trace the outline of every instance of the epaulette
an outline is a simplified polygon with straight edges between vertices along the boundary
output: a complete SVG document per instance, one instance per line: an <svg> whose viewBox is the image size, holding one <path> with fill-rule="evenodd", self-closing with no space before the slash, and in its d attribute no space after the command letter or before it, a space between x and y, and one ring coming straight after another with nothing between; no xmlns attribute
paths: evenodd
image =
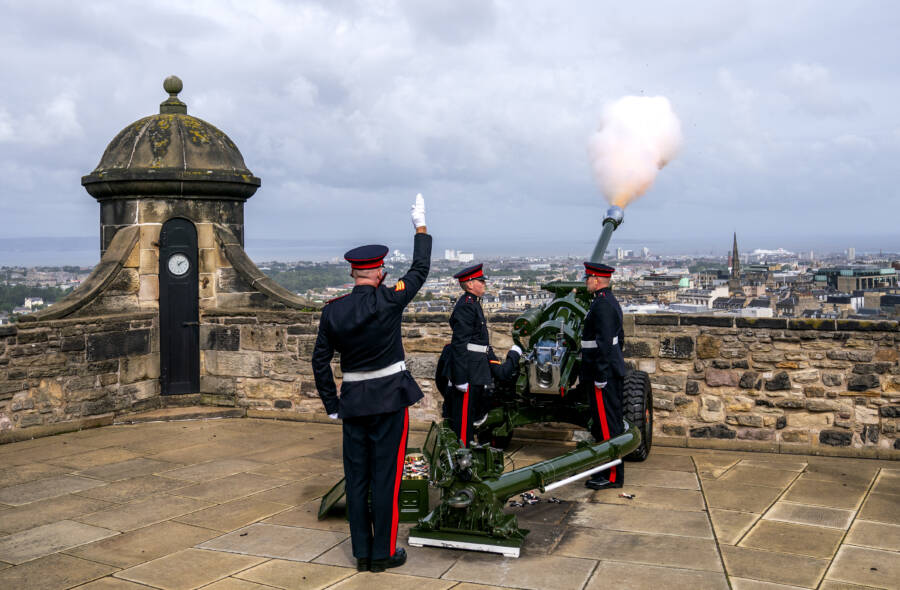
<svg viewBox="0 0 900 590"><path fill-rule="evenodd" d="M324 304L327 305L331 303L344 298L350 295L352 293L346 293L346 294L338 296L329 300Z"/></svg>
<svg viewBox="0 0 900 590"><path fill-rule="evenodd" d="M473 303L477 300L471 295L467 294L464 301L467 303Z"/></svg>

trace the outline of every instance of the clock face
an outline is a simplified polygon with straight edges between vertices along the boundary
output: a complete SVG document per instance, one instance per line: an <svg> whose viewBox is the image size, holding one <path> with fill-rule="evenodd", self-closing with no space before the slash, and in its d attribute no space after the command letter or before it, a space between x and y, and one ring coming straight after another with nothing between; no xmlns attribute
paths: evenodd
<svg viewBox="0 0 900 590"><path fill-rule="evenodd" d="M167 266L172 275L181 276L188 272L190 268L190 263L187 257L183 254L179 253L175 253L168 259Z"/></svg>

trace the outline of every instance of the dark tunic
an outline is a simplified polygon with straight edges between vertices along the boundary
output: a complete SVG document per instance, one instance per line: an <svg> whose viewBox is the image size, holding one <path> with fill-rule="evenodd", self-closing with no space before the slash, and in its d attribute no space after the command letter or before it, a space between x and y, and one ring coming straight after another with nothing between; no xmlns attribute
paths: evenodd
<svg viewBox="0 0 900 590"><path fill-rule="evenodd" d="M471 385L489 385L491 381L491 374L487 352L468 351L467 344L487 346L489 342L488 328L479 298L465 292L457 301L450 318L450 325L453 331L450 346L450 379L455 386L467 383Z"/></svg>
<svg viewBox="0 0 900 590"><path fill-rule="evenodd" d="M622 351L624 345L623 316L621 308L609 287L597 291L584 321L582 341L595 341L598 345L593 348L582 347L581 380L586 385L595 382L608 382L613 377L625 378L626 368Z"/></svg>

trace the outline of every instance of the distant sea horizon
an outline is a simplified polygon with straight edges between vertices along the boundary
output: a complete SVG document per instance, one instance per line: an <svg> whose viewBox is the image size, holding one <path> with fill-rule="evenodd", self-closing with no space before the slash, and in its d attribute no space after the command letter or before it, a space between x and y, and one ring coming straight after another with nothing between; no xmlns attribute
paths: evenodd
<svg viewBox="0 0 900 590"><path fill-rule="evenodd" d="M95 266L99 261L99 237L76 236L72 237L34 237L0 238L0 266ZM442 239L437 235L433 250L433 258L442 258L446 249L473 252L476 258L529 257L587 257L593 249L594 241L582 240L510 239L493 238L471 241ZM858 236L792 237L788 239L764 238L742 241L738 235L740 252L749 252L757 248L772 249L781 248L807 256L812 249L818 257L843 252L849 247L855 248L857 255L880 252L900 252L900 237L875 236ZM282 262L323 262L341 259L344 252L357 244L351 239L299 239L255 238L249 235L246 240L246 250L251 259L258 263L277 261ZM669 256L723 257L728 253L731 243L721 244L697 237L616 239L614 234L608 252L614 252L618 247L639 251L644 247L649 248L651 254ZM385 239L384 243L392 249L411 254L412 241L408 235Z"/></svg>

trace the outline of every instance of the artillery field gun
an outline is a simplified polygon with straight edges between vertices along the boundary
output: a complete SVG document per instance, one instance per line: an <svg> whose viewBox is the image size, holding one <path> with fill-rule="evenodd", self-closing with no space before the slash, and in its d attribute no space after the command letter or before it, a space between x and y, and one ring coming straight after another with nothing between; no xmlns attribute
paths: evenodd
<svg viewBox="0 0 900 590"><path fill-rule="evenodd" d="M626 374L624 392L626 432L610 440L593 444L582 440L572 451L539 463L504 473L504 450L509 444L515 428L535 423L562 422L590 429L592 419L587 394L578 384L582 325L592 299L583 282L554 282L541 286L556 296L543 307L528 310L513 323L513 339L523 350L516 382L498 386L493 392L487 417L477 430L478 443L465 448L447 424L432 423L422 451L427 464L427 483L440 491L440 501L410 531L409 544L494 552L517 557L528 530L518 528L516 516L504 510L507 500L528 490L550 491L621 463L623 459L642 461L648 457L652 443L652 391L647 373L633 370ZM622 208L610 207L591 260L600 261L613 232L623 220ZM343 492L342 480L323 500L318 515L322 518ZM405 478L401 483L401 516L404 512L404 485L422 484ZM416 496L427 504L428 492ZM424 514L431 506L423 506L417 514Z"/></svg>

